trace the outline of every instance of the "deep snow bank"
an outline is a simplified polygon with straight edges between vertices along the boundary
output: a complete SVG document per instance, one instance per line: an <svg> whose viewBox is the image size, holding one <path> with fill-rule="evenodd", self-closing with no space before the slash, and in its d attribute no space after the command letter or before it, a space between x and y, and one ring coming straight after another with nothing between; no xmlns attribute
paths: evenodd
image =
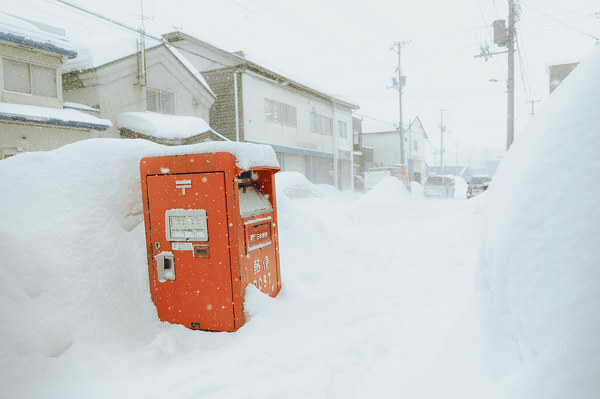
<svg viewBox="0 0 600 399"><path fill-rule="evenodd" d="M596 176L600 173L600 78L600 49L596 49L584 63L580 64L546 102L526 129L520 134L500 166L486 198L485 227L479 266L479 283L500 309L508 314L513 335L519 345L522 363L514 375L511 397L536 398L597 397L600 392L600 346L597 341L600 334L600 283L599 262L596 251L600 238L600 209L598 205L600 190Z"/></svg>
<svg viewBox="0 0 600 399"><path fill-rule="evenodd" d="M0 180L4 194L0 202L0 251L3 257L0 267L3 277L0 281L0 339L0 352L17 354L38 353L44 356L58 356L80 338L105 343L120 342L125 335L127 341L140 325L154 323L154 311L145 291L147 276L144 265L144 237L139 178L139 154L149 143L144 141L90 140L64 147L53 152L21 154L0 163Z"/></svg>
<svg viewBox="0 0 600 399"><path fill-rule="evenodd" d="M2 256L0 267L3 277L0 281L0 353L18 355L33 353L48 357L59 356L76 342L91 341L109 351L130 348L133 343L144 345L155 338L156 329L160 327L154 306L148 295L148 281L139 171L140 158L148 154L167 154L188 151L206 152L229 151L237 155L240 167L277 162L270 147L232 143L210 143L172 148L141 140L94 139L80 142L49 152L26 153L0 162L0 182L3 194L0 198L0 250Z"/></svg>

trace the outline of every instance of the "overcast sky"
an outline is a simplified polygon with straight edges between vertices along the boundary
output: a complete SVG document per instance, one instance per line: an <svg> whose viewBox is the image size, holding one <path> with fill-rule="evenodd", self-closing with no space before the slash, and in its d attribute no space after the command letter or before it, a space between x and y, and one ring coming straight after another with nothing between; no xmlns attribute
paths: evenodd
<svg viewBox="0 0 600 399"><path fill-rule="evenodd" d="M492 44L492 20L507 19L507 0L396 0L313 0L291 1L263 0L143 0L144 24L150 34L157 35L175 30L182 30L227 51L243 50L250 59L302 83L359 105L365 131L394 130L398 122L398 92L389 88L396 73L397 55L390 49L395 41L410 42L402 48L402 70L407 82L403 97L404 125L417 116L421 119L434 147L439 148L440 109L448 130L444 140L449 148L504 148L506 141L506 94L507 54L496 55L488 61L473 56L480 53L480 46L489 43L491 51L503 51ZM548 64L582 60L590 53L600 35L600 0L520 0L521 17L517 26L519 53L516 58L515 89L516 137L530 118L531 104L525 101L536 100L535 107L541 106L548 95ZM134 50L135 35L54 0L2 0L4 11L62 27L73 41L89 43L96 63L124 48ZM75 4L134 27L141 24L141 4L139 0L70 0Z"/></svg>

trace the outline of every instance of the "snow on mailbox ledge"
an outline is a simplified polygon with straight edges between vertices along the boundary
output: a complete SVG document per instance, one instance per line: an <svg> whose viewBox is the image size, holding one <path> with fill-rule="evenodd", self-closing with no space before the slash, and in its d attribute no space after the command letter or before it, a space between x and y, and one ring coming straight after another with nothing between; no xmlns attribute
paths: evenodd
<svg viewBox="0 0 600 399"><path fill-rule="evenodd" d="M147 157L204 153L228 152L232 154L236 157L236 165L243 170L248 170L259 167L280 167L274 151L269 145L248 143L244 143L227 141L228 142L206 142L192 145L172 146L165 146L157 144L143 150L142 157Z"/></svg>

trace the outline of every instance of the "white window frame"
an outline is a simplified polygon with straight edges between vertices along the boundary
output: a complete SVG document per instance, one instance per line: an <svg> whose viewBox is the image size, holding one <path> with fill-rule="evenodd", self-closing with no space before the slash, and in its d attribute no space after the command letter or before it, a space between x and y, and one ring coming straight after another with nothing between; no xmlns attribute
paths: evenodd
<svg viewBox="0 0 600 399"><path fill-rule="evenodd" d="M151 87L146 87L146 110L152 112L174 115L175 113L175 93L170 91L160 89ZM151 93L153 92L157 94L156 98L157 100L156 104L158 109L154 110L149 109L148 104L149 92ZM166 96L169 95L172 101L170 110L165 110L163 106L163 96Z"/></svg>
<svg viewBox="0 0 600 399"><path fill-rule="evenodd" d="M59 94L59 86L58 69L55 67L43 64L31 62L20 59L8 57L2 57L2 73L3 77L2 82L2 89L6 92L38 97L57 99ZM29 82L29 91L18 91L7 89L6 84L8 63L5 61L10 61L25 64L28 66ZM54 96L49 96L37 93L36 94L37 87L34 83L34 78L32 72L32 66L48 69L54 71Z"/></svg>
<svg viewBox="0 0 600 399"><path fill-rule="evenodd" d="M310 112L310 130L313 132L326 135L333 135L333 122L332 118L322 115L318 114L315 112Z"/></svg>
<svg viewBox="0 0 600 399"><path fill-rule="evenodd" d="M269 122L277 123L283 125L293 127L297 127L297 114L296 107L269 99L265 97L265 120Z"/></svg>
<svg viewBox="0 0 600 399"><path fill-rule="evenodd" d="M338 136L342 138L348 138L348 127L346 122L344 121L338 120L337 122Z"/></svg>

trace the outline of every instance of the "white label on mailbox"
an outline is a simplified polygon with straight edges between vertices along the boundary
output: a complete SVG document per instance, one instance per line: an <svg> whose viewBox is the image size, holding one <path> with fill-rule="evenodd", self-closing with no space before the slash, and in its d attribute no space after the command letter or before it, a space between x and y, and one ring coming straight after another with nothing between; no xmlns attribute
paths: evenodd
<svg viewBox="0 0 600 399"><path fill-rule="evenodd" d="M191 242L173 242L172 244L172 248L173 250L186 251L193 251L193 246Z"/></svg>
<svg viewBox="0 0 600 399"><path fill-rule="evenodd" d="M165 215L166 237L167 241L208 241L207 218L205 209L190 209L186 210L182 209L172 209L166 211Z"/></svg>

